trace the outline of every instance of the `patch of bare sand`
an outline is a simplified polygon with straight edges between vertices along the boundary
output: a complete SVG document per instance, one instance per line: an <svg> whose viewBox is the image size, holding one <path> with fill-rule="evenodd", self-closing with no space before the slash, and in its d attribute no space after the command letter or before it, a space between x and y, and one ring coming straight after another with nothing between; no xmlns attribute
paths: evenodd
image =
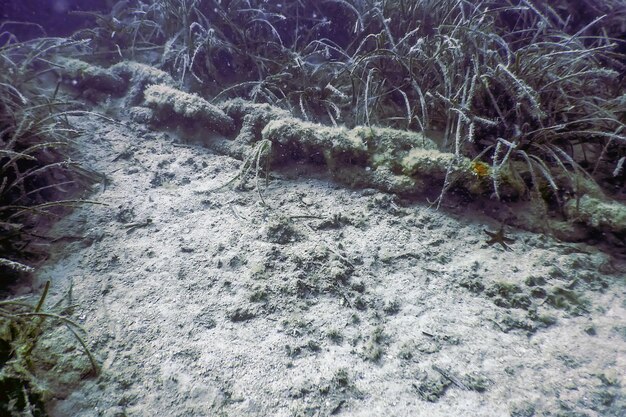
<svg viewBox="0 0 626 417"><path fill-rule="evenodd" d="M262 206L256 191L213 190L236 176L240 162L194 146L180 146L166 135L132 125L123 126L92 120L81 122L88 132L81 139L87 164L107 176L90 197L108 204L82 207L56 226L57 235L81 235L87 238L63 246L37 277L42 282L50 278L57 297L72 285L72 300L79 305L74 317L86 327L94 355L102 362L102 376L84 381L72 394L51 402L50 416L417 416L620 416L625 414L626 324L623 265L591 246L558 243L547 237L511 229L512 251L489 245L483 229L496 230L500 225L481 213L436 211L423 204L411 204L374 190L348 190L319 175L292 177L277 175L263 194L270 207Z"/></svg>

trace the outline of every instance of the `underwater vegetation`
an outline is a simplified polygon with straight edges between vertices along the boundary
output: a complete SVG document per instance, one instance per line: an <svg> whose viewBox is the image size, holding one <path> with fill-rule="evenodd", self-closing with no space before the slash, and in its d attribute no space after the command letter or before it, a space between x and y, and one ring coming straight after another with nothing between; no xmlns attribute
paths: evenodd
<svg viewBox="0 0 626 417"><path fill-rule="evenodd" d="M9 33L3 32L0 38L0 124L0 236L0 287L4 288L9 282L10 277L32 270L28 264L39 260L46 254L35 249L35 242L45 242L44 232L50 221L62 213L62 208L81 203L73 197L89 183L94 176L73 162L70 156L72 140L79 132L69 124L68 116L81 113L76 103L57 97L57 91L43 88L38 78L48 71L41 64L51 57L52 52L62 48L78 46L77 42L59 38L43 38L21 43L15 41Z"/></svg>
<svg viewBox="0 0 626 417"><path fill-rule="evenodd" d="M128 6L114 8L110 15L97 15L95 28L77 32L74 39L90 39L94 60L114 62L130 59L143 60L171 73L181 88L194 91L217 102L234 96L283 108L302 120L337 126L380 125L440 135L440 149L474 161L476 177L490 177L494 197L504 199L540 197L552 207L561 207L567 199L589 193L599 196L603 192L623 198L626 137L623 132L626 101L623 94L624 44L621 17L626 16L626 5L621 1L589 1L577 2L509 0L462 1L342 0L284 2L191 0L127 1ZM514 179L515 189L501 190L506 178ZM453 186L455 176L448 176L446 187ZM602 191L590 184L591 178L600 184Z"/></svg>
<svg viewBox="0 0 626 417"><path fill-rule="evenodd" d="M108 12L78 12L89 23L67 38L19 39L12 31L19 22L0 22L0 287L29 272L46 255L40 244L46 242L45 229L67 208L86 202L76 197L95 177L70 159L78 131L71 125L71 116L85 114L83 102L100 103L121 98L120 108L128 109L132 120L156 125L177 122L189 129L221 134L227 138L215 147L244 161L237 181L242 184L248 175L256 178L261 199L259 178L273 163L299 159L326 165L336 178L355 186L370 186L401 194L424 193L437 184L437 207L448 192L460 188L474 197L539 201L542 209L599 230L610 230L623 242L626 237L626 93L624 79L626 73L625 0L482 0L303 0L282 2L261 0L126 0L117 2ZM0 367L0 384L10 384L15 407L39 416L43 391L37 390L28 369L28 356L37 344L45 318L65 324L85 348L73 325L62 314L41 312L47 289L36 307L17 302L0 302ZM578 301L572 293L561 289L545 295L547 302L562 309ZM509 303L524 306L527 298L508 295L520 292L502 285L491 291ZM364 354L374 362L383 353L383 330L372 335L372 349ZM489 245L512 243L502 229L487 233ZM35 31L45 36L45 28L33 24ZM89 364L96 370L95 360L88 354ZM20 365L8 371L8 361ZM292 237L285 231L277 241ZM15 362L16 353L27 353Z"/></svg>
<svg viewBox="0 0 626 417"><path fill-rule="evenodd" d="M599 228L609 228L623 235L626 162L624 71L626 67L623 19L626 15L625 1L581 1L575 7L564 1L493 0L469 1L340 0L280 2L255 0L134 0L118 2L107 13L79 11L88 24L68 38L40 38L22 42L9 32L16 22L3 24L1 59L3 173L8 184L0 189L5 213L2 226L16 236L17 217L36 213L13 207L49 202L51 194L76 183L80 171L63 154L74 131L65 115L80 105L66 94L99 103L125 95L122 106L134 106L130 114L135 120L157 124L175 112L186 129L206 127L227 137L239 131L236 138L220 148L243 159L255 141L269 140L273 143L272 160L287 149L291 156L312 152L350 185L371 185L398 193L422 192L439 187L437 207L448 191L458 189L504 201L536 200L543 210ZM409 145L400 137L403 131L424 135L437 149ZM16 265L16 243L4 244L3 266ZM58 79L56 90L45 89L43 79L53 73ZM350 147L334 146L348 134ZM270 104L273 110L250 107ZM349 134L332 128L356 129ZM375 169L370 173L350 166ZM49 183L53 169L57 183ZM284 115L294 118L287 125Z"/></svg>
<svg viewBox="0 0 626 417"><path fill-rule="evenodd" d="M85 202L76 196L93 181L94 175L71 160L73 138L80 133L69 122L69 116L85 113L77 103L57 95L58 88L50 90L41 81L49 71L46 67L53 54L64 48L80 48L81 42L60 38L43 38L19 43L9 32L1 32L0 37L0 291L4 292L18 278L28 276L46 256L46 246L50 240L45 234L52 222L71 207ZM0 415L44 415L43 402L50 397L49 384L34 374L33 363L45 364L51 377L62 381L76 380L90 372L90 365L97 373L97 366L80 334L83 329L66 317L68 309L45 309L44 304L49 286L49 281L36 305L31 305L24 300L5 300L0 302ZM49 338L54 332L53 323L65 325L86 351L89 364L58 350L71 348L73 342L65 335L57 339L56 348L45 349L40 339L44 334Z"/></svg>
<svg viewBox="0 0 626 417"><path fill-rule="evenodd" d="M21 300L0 301L0 395L0 415L7 416L22 415L45 416L44 405L54 394L83 377L99 374L99 367L82 337L84 330L76 323L67 317L73 306L61 306L63 299L50 308L44 307L50 283L48 280L37 303L32 305ZM56 329L60 323L66 327L68 334L59 334ZM81 353L75 351L74 341L83 348ZM41 375L42 367L47 375Z"/></svg>

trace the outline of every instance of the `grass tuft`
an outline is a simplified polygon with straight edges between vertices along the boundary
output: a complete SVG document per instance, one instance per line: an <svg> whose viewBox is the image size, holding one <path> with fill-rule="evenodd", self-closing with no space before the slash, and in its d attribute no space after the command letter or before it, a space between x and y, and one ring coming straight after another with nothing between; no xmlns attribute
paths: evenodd
<svg viewBox="0 0 626 417"><path fill-rule="evenodd" d="M10 300L0 301L0 385L3 389L0 395L0 411L5 415L42 415L44 402L51 394L34 375L42 359L37 356L34 352L43 334L51 330L50 324L64 325L80 345L88 359L91 368L90 372L95 375L99 375L99 366L86 344L82 327L67 317L67 309L59 309L59 303L50 310L43 308L50 288L50 281L47 281L37 303L33 305L21 300Z"/></svg>
<svg viewBox="0 0 626 417"><path fill-rule="evenodd" d="M11 278L31 272L33 266L46 254L35 251L33 243L41 241L47 227L65 209L81 202L73 197L93 180L93 175L79 166L70 157L74 137L80 133L69 122L69 116L86 113L76 109L77 103L61 100L57 95L57 91L50 91L41 81L50 70L50 55L59 49L82 48L81 42L56 38L43 38L21 43L9 36L0 47L0 231L0 273L3 277L0 286L4 287L11 282Z"/></svg>

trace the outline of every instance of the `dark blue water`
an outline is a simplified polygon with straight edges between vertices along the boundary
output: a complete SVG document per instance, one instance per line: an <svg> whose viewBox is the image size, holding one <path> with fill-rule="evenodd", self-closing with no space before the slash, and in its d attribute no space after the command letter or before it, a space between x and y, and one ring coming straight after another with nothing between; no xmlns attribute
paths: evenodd
<svg viewBox="0 0 626 417"><path fill-rule="evenodd" d="M21 41L29 38L43 36L69 36L78 29L94 24L94 20L83 15L71 13L78 11L108 11L118 0L0 0L0 20L3 24L2 32L7 30L16 35ZM33 24L25 24L26 21Z"/></svg>

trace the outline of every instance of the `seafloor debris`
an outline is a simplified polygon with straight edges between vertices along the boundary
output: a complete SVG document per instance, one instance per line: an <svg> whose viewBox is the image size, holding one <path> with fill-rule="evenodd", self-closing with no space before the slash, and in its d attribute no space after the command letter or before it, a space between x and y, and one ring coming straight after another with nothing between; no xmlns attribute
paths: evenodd
<svg viewBox="0 0 626 417"><path fill-rule="evenodd" d="M132 61L123 61L112 66L109 69L112 73L122 78L128 83L129 87L128 91L125 97L123 108L140 104L144 98L143 94L146 87L153 84L157 84L171 86L175 84L173 78L166 72L148 65Z"/></svg>
<svg viewBox="0 0 626 417"><path fill-rule="evenodd" d="M326 165L335 179L355 187L369 187L400 194L417 194L440 187L446 189L458 187L475 196L491 194L497 182L500 197L515 200L528 194L526 167L521 162L498 167L497 174L490 165L448 152L442 152L433 140L421 133L383 127L358 126L351 129L327 126L294 118L290 112L271 105L255 103L241 99L233 99L216 106L197 95L184 92L173 87L174 81L167 73L147 65L131 62L121 62L107 69L74 59L64 58L59 63L64 77L74 80L82 87L120 95L126 90L124 102L130 105L144 104L150 107L132 107L131 116L136 122L159 124L169 128L184 127L183 135L195 136L208 130L225 136L202 141L208 146L218 152L242 159L252 150L252 145L261 140L267 140L274 144L271 163L274 167L296 161L304 161ZM554 179L556 189L565 188L575 180L579 197L566 202L563 210L569 222L556 222L554 232L560 238L567 240L580 240L585 234L574 226L578 223L595 229L617 233L626 232L626 207L621 203L607 199L598 187L574 172Z"/></svg>
<svg viewBox="0 0 626 417"><path fill-rule="evenodd" d="M144 95L146 104L157 111L156 117L162 122L178 117L182 118L188 124L198 123L197 128L205 127L217 132L225 134L234 132L234 121L220 109L199 96L181 91L164 84L150 86L144 91Z"/></svg>
<svg viewBox="0 0 626 417"><path fill-rule="evenodd" d="M112 93L122 93L128 88L128 82L108 69L76 59L59 56L55 59L56 69L60 74L62 79L66 84L81 90L92 89Z"/></svg>
<svg viewBox="0 0 626 417"><path fill-rule="evenodd" d="M604 229L622 233L626 232L626 206L616 201L605 200L587 195L583 195L580 199L572 199L565 204L565 210L570 218L583 222L594 228Z"/></svg>

